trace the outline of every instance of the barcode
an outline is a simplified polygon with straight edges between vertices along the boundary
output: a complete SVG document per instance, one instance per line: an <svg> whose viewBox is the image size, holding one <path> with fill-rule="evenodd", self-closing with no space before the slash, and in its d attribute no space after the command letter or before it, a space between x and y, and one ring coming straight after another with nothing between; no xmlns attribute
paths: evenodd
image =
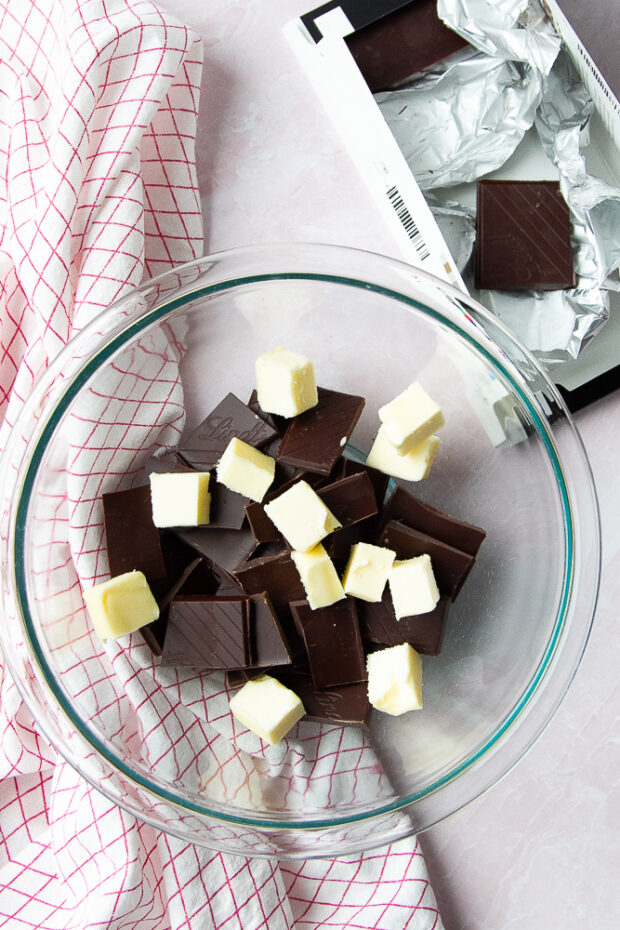
<svg viewBox="0 0 620 930"><path fill-rule="evenodd" d="M412 217L397 188L393 186L386 191L389 200L407 234L419 255L423 260L429 257L430 253L425 241Z"/></svg>

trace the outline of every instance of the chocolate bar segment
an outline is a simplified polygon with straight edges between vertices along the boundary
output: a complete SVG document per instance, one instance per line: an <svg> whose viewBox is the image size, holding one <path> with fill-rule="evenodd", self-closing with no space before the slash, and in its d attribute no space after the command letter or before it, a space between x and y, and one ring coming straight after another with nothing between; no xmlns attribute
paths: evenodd
<svg viewBox="0 0 620 930"><path fill-rule="evenodd" d="M538 181L502 181L480 180L477 189L476 241L475 256L475 287L501 290L542 290L572 288L576 283L570 234L571 230L569 209L556 182Z"/></svg>
<svg viewBox="0 0 620 930"><path fill-rule="evenodd" d="M345 42L372 92L387 90L410 79L426 68L443 60L468 45L462 37L446 26L438 17L436 0L418 0L380 18L345 37Z"/></svg>
<svg viewBox="0 0 620 930"><path fill-rule="evenodd" d="M242 526L246 516L246 506L251 502L248 498L227 488L224 484L217 482L214 474L210 483L211 497L211 508L210 521L206 528L234 529L239 530Z"/></svg>
<svg viewBox="0 0 620 930"><path fill-rule="evenodd" d="M277 414L273 414L263 411L258 402L258 397L257 390L253 389L247 404L248 408L259 416L273 429L277 432L277 438L281 437L287 429L289 423L288 419Z"/></svg>
<svg viewBox="0 0 620 930"><path fill-rule="evenodd" d="M319 497L341 524L345 528L377 514L378 509L374 491L370 478L366 473L362 472L342 478L332 483L317 488L316 492Z"/></svg>
<svg viewBox="0 0 620 930"><path fill-rule="evenodd" d="M447 613L450 600L446 597L442 597L433 611L423 614L397 619L394 610L389 592L387 587L380 602L359 602L358 609L360 628L363 638L371 643L386 647L408 643L420 653L436 657L441 649Z"/></svg>
<svg viewBox="0 0 620 930"><path fill-rule="evenodd" d="M184 597L173 600L170 606L167 629L160 663L162 667L187 667L210 670L248 667L253 663L250 621L250 600L246 597Z"/></svg>
<svg viewBox="0 0 620 930"><path fill-rule="evenodd" d="M366 665L355 604L352 599L348 598L329 606L312 610L307 601L291 602L290 607L298 627L302 632L307 652L313 683L316 688L322 689L366 680Z"/></svg>
<svg viewBox="0 0 620 930"><path fill-rule="evenodd" d="M396 520L475 557L487 533L477 526L467 523L420 501L398 484L384 505L382 519L384 525L391 520Z"/></svg>
<svg viewBox="0 0 620 930"><path fill-rule="evenodd" d="M355 683L321 690L314 686L311 676L290 668L273 670L270 673L299 696L306 711L306 716L302 719L325 723L350 724L364 726L370 713L370 706L367 693L367 686L365 682Z"/></svg>
<svg viewBox="0 0 620 930"><path fill-rule="evenodd" d="M314 473L329 475L335 464L342 454L364 407L364 398L322 388L318 388L318 404L291 420L290 424L280 443L277 455L277 461L298 467Z"/></svg>
<svg viewBox="0 0 620 930"><path fill-rule="evenodd" d="M395 521L390 521L380 533L377 544L395 551L397 560L405 560L417 557L426 553L430 556L433 571L440 593L453 599L456 597L475 561L474 557L434 538Z"/></svg>
<svg viewBox="0 0 620 930"><path fill-rule="evenodd" d="M340 473L339 477L345 477L363 472L367 474L373 486L375 494L375 498L379 507L383 504L388 486L390 482L390 477L384 473L362 462L358 462L345 456L340 461Z"/></svg>
<svg viewBox="0 0 620 930"><path fill-rule="evenodd" d="M250 527L258 543L279 542L282 544L282 536L266 513L262 504L258 502L251 502L246 505L245 510Z"/></svg>
<svg viewBox="0 0 620 930"><path fill-rule="evenodd" d="M191 546L201 555L210 560L212 564L230 573L254 551L257 545L254 535L248 526L244 526L239 530L201 527L194 529L179 529L175 531L180 538Z"/></svg>
<svg viewBox="0 0 620 930"><path fill-rule="evenodd" d="M268 594L266 592L252 596L254 621L253 626L253 640L254 666L261 668L291 664L292 658L284 634L272 605Z"/></svg>
<svg viewBox="0 0 620 930"><path fill-rule="evenodd" d="M150 489L149 484L137 487L103 494L102 500L109 566L112 577L136 570L142 572L149 583L166 577L166 568L162 552L159 529L153 524Z"/></svg>
<svg viewBox="0 0 620 930"><path fill-rule="evenodd" d="M244 404L234 394L229 393L211 412L188 438L181 441L178 452L193 468L203 471L211 470L216 465L231 439L236 437L257 448L265 445L277 436L279 432Z"/></svg>

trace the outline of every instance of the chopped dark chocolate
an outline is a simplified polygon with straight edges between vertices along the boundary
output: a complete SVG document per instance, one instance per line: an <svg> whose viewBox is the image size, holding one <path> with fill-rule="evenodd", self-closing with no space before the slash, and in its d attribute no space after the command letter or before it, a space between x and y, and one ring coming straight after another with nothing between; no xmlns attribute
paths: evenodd
<svg viewBox="0 0 620 930"><path fill-rule="evenodd" d="M282 543L282 536L266 513L262 504L258 502L252 502L246 505L245 510L249 524L258 543L277 542Z"/></svg>
<svg viewBox="0 0 620 930"><path fill-rule="evenodd" d="M425 533L432 537L475 557L486 535L483 529L465 522L420 501L398 484L383 507L382 521L384 525L391 520L397 520L412 528Z"/></svg>
<svg viewBox="0 0 620 930"><path fill-rule="evenodd" d="M215 480L214 474L210 483L211 503L210 521L205 528L240 529L246 517L246 505L250 503L250 499L233 491Z"/></svg>
<svg viewBox="0 0 620 930"><path fill-rule="evenodd" d="M367 473L361 472L343 478L339 480L316 489L317 494L335 517L342 525L343 529L379 513L372 483Z"/></svg>
<svg viewBox="0 0 620 930"><path fill-rule="evenodd" d="M290 554L290 550L283 548L279 552L248 560L238 566L234 573L247 595L253 595L267 592L280 617L278 605L285 605L287 609L289 600L299 600L304 598L305 594L299 574Z"/></svg>
<svg viewBox="0 0 620 930"><path fill-rule="evenodd" d="M202 527L174 530L178 535L202 555L208 559L216 566L230 573L253 552L257 544L254 536L248 525L238 530Z"/></svg>
<svg viewBox="0 0 620 930"><path fill-rule="evenodd" d="M253 389L247 404L248 408L259 416L273 429L277 432L278 438L284 434L289 423L288 419L277 414L268 413L262 410L258 402L257 390Z"/></svg>
<svg viewBox="0 0 620 930"><path fill-rule="evenodd" d="M260 416L243 403L233 394L229 393L214 409L187 439L182 440L179 446L179 453L192 467L203 471L212 469L216 465L231 439L236 437L257 448L264 446L278 435L277 430L269 424Z"/></svg>
<svg viewBox="0 0 620 930"><path fill-rule="evenodd" d="M355 602L350 597L329 606L312 610L307 601L292 601L290 606L298 628L302 631L308 657L313 682L316 688L326 688L367 680L366 667Z"/></svg>
<svg viewBox="0 0 620 930"><path fill-rule="evenodd" d="M475 266L475 287L502 290L538 290L574 288L576 281L572 253L570 214L557 182L541 181L500 181L482 180L478 182L477 195Z"/></svg>
<svg viewBox="0 0 620 930"><path fill-rule="evenodd" d="M345 456L340 460L340 473L339 477L345 477L362 472L367 474L373 486L377 503L380 508L383 503L390 479L388 475L362 462L358 462Z"/></svg>
<svg viewBox="0 0 620 930"><path fill-rule="evenodd" d="M262 669L274 666L282 666L291 663L292 657L285 636L271 602L268 594L264 592L252 596L254 622L253 623L253 637L254 665Z"/></svg>
<svg viewBox="0 0 620 930"><path fill-rule="evenodd" d="M329 475L335 464L342 454L364 407L365 400L361 397L322 388L318 388L318 404L292 419L281 441L277 455L277 460L318 474Z"/></svg>
<svg viewBox="0 0 620 930"><path fill-rule="evenodd" d="M380 534L377 544L395 551L397 560L406 560L426 553L430 556L433 571L440 593L453 599L456 597L475 561L474 557L467 553L446 544L426 534L413 529L397 521L389 521Z"/></svg>
<svg viewBox="0 0 620 930"><path fill-rule="evenodd" d="M390 594L387 587L380 602L358 602L358 611L360 627L363 638L369 642L387 647L401 644L407 642L420 653L436 657L440 652L448 607L450 602L448 597L442 597L433 611L408 617L396 618Z"/></svg>
<svg viewBox="0 0 620 930"><path fill-rule="evenodd" d="M251 602L247 597L194 597L175 598L170 605L168 623L160 663L162 667L187 667L209 670L241 668L251 666L253 662L250 608Z"/></svg>
<svg viewBox="0 0 620 930"><path fill-rule="evenodd" d="M109 567L112 577L136 570L142 572L149 583L166 576L166 567L162 552L159 529L153 524L150 488L148 484L137 487L103 494L102 500Z"/></svg>
<svg viewBox="0 0 620 930"><path fill-rule="evenodd" d="M320 690L314 686L311 676L291 667L271 671L270 673L300 697L306 711L304 719L324 723L331 723L365 725L370 712L366 682L361 682Z"/></svg>
<svg viewBox="0 0 620 930"><path fill-rule="evenodd" d="M468 46L466 40L445 25L438 17L436 0L418 0L384 16L345 37L345 42L372 92L386 90L403 83L427 68Z"/></svg>

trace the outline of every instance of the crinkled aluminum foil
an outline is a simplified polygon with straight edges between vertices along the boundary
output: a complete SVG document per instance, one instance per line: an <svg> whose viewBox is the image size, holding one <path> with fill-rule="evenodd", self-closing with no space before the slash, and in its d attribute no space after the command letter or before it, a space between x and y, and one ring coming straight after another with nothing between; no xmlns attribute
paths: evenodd
<svg viewBox="0 0 620 930"><path fill-rule="evenodd" d="M453 60L422 76L408 87L376 94L375 99L421 189L426 190L472 181L500 167L510 156L532 124L542 97L542 74L526 65L474 53L465 58Z"/></svg>
<svg viewBox="0 0 620 930"><path fill-rule="evenodd" d="M483 291L475 295L504 321L548 369L576 356L608 317L608 290L617 285L620 256L620 191L587 174L582 148L588 141L587 125L593 106L566 53L559 51L561 43L536 0L437 0L439 16L478 50L464 52L433 68L405 88L376 95L376 99L420 186L426 191L441 188L442 207L451 186L475 180L502 166L534 123L545 152L558 169L562 191L570 207L577 288L544 292L513 292ZM466 239L454 256L459 270L471 248L471 216L457 203L449 203L450 215L444 213L427 193L441 228L454 236L460 220Z"/></svg>
<svg viewBox="0 0 620 930"><path fill-rule="evenodd" d="M506 60L523 62L544 75L549 73L558 53L561 43L538 0L458 0L437 0L438 17L476 48L490 56Z"/></svg>

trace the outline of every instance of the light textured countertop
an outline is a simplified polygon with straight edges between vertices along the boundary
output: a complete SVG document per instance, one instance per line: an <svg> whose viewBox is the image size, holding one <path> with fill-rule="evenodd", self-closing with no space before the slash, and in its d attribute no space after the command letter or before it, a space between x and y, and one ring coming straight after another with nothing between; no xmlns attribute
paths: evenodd
<svg viewBox="0 0 620 930"><path fill-rule="evenodd" d="M603 579L593 632L580 669L564 703L534 748L502 781L481 798L421 838L446 930L577 930L616 927L620 910L617 876L620 863L620 607L620 391L576 415L593 469L601 503L603 538ZM282 25L317 4L295 0L168 0L163 5L202 34L205 52L198 148L199 175L205 223L205 252L211 252L239 245L273 241L320 241L355 246L398 256L398 252L357 173L282 34Z"/></svg>

